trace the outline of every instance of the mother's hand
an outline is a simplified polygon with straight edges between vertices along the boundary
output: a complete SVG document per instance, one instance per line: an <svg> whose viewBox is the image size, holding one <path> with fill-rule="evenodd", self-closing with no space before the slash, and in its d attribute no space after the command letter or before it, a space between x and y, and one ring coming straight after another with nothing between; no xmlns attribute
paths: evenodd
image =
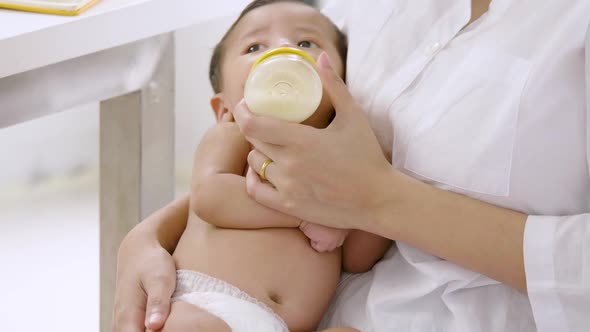
<svg viewBox="0 0 590 332"><path fill-rule="evenodd" d="M384 196L380 194L384 187L383 180L390 176L391 166L385 158L365 114L348 91L346 85L332 68L328 57L324 52L318 60L318 70L326 92L330 98L337 113L332 123L325 130L255 115L248 110L244 100L234 109L234 118L244 134L255 148L248 157L248 161L253 170L259 170L268 158L274 161L265 169L265 176L272 185L263 181L255 174L247 176L248 193L261 204L308 221L332 227L366 229L362 222L376 218Z"/></svg>
<svg viewBox="0 0 590 332"><path fill-rule="evenodd" d="M161 330L169 314L171 297L175 288L176 278L176 271L174 262L170 254L158 244L149 243L140 236L134 236L132 231L125 239L119 250L114 314L111 332L143 332L147 330Z"/></svg>

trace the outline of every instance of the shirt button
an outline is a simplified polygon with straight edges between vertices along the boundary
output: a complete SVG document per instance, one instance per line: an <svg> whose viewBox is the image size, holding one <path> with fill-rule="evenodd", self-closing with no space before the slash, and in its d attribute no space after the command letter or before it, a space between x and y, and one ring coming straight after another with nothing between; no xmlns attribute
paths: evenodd
<svg viewBox="0 0 590 332"><path fill-rule="evenodd" d="M426 48L426 55L428 56L432 56L434 55L440 51L442 47L442 45L440 42L436 42Z"/></svg>

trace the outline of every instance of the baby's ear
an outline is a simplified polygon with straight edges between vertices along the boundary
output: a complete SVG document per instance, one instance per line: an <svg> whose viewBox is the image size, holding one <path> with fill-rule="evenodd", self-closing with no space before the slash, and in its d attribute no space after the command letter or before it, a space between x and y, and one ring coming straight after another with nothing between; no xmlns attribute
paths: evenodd
<svg viewBox="0 0 590 332"><path fill-rule="evenodd" d="M216 120L218 123L221 122L225 115L229 114L229 110L225 101L225 99L223 93L219 93L217 94L211 98L210 103L213 111L215 115Z"/></svg>

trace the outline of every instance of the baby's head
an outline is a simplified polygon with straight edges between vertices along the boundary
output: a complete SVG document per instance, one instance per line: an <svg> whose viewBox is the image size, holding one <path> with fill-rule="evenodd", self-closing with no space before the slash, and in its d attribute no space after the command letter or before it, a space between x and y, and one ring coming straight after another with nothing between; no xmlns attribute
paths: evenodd
<svg viewBox="0 0 590 332"><path fill-rule="evenodd" d="M326 17L316 9L299 0L255 0L246 7L216 47L211 60L209 72L210 79L215 95L211 100L211 105L218 120L227 112L232 110L244 96L244 87L252 66L259 57L267 51L279 47L294 47L304 51L316 60L322 52L326 52L330 59L335 70L344 78L347 52L347 40L344 34ZM317 111L303 123L318 127L326 127L331 119L333 111L330 100L325 93L322 101Z"/></svg>

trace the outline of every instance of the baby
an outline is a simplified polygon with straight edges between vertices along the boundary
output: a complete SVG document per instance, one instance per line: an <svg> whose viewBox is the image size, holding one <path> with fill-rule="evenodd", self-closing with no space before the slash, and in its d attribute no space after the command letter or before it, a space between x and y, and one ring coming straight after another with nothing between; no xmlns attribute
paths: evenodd
<svg viewBox="0 0 590 332"><path fill-rule="evenodd" d="M215 94L211 102L218 124L207 132L198 147L195 155L188 224L173 255L177 269L177 284L170 315L163 331L267 332L314 331L327 308L339 281L341 267L351 272L367 271L381 258L389 245L388 240L364 232L333 230L310 224L258 204L246 192L245 174L248 169L247 156L252 148L233 121L232 110L242 101L245 81L254 62L266 51L280 47L300 48L316 60L323 51L327 53L337 71L343 77L346 58L346 37L320 12L298 0L254 0L242 13L217 46L211 60L210 77ZM326 127L335 113L325 93L323 100L315 113L302 124L321 128Z"/></svg>

